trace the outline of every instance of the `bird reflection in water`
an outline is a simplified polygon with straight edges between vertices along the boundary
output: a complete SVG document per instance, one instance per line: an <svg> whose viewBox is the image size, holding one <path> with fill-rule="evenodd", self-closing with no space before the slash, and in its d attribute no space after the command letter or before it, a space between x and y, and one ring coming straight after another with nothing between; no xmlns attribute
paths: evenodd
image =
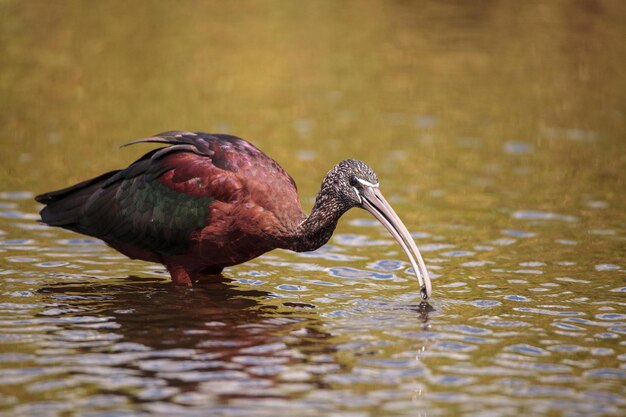
<svg viewBox="0 0 626 417"><path fill-rule="evenodd" d="M245 384L254 378L262 391L270 391L275 379L288 366L308 361L311 355L329 355L333 350L329 334L322 331L319 320L290 310L278 311L277 306L262 303L272 294L262 291L238 289L225 280L204 283L188 288L132 276L111 284L99 285L91 283L57 284L44 287L38 292L48 296L62 316L56 328L50 332L50 346L60 348L76 348L73 361L91 361L102 364L114 364L116 369L145 378L158 378L180 391L195 391L200 383L224 379ZM72 332L74 339L68 343L66 337ZM82 333L84 340L76 340ZM87 328L93 331L80 333Z"/></svg>
<svg viewBox="0 0 626 417"><path fill-rule="evenodd" d="M290 397L294 386L309 390L324 388L324 378L329 374L350 372L350 366L336 355L337 346L346 340L327 331L315 305L302 303L276 303L276 298L269 292L240 289L225 279L183 288L166 282L131 276L105 285L88 282L53 284L39 290L54 307L56 318L43 311L41 315L52 319L56 326L49 331L49 361L73 365L73 373L118 394L131 397L132 401L143 401L152 396L208 395L226 398ZM110 387L110 379L124 376L133 377L136 385L152 387L129 391L128 387ZM428 322L430 307L426 302L416 305L396 307L415 311L423 325Z"/></svg>

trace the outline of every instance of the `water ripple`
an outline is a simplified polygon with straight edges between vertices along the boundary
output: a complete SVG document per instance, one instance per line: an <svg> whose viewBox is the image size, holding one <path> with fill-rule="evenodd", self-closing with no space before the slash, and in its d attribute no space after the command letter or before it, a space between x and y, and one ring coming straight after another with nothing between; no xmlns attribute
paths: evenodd
<svg viewBox="0 0 626 417"><path fill-rule="evenodd" d="M607 271L620 270L621 268L620 266L612 264L599 264L594 267L596 271Z"/></svg>
<svg viewBox="0 0 626 417"><path fill-rule="evenodd" d="M32 192L28 191L7 191L3 192L0 192L0 199L7 200L31 200L34 196Z"/></svg>
<svg viewBox="0 0 626 417"><path fill-rule="evenodd" d="M532 301L528 298L523 296L517 295L506 295L508 296L504 296L504 298L511 301L524 302L528 302Z"/></svg>
<svg viewBox="0 0 626 417"><path fill-rule="evenodd" d="M500 232L503 234L518 238L526 238L535 237L537 234L533 232L524 231L508 229Z"/></svg>
<svg viewBox="0 0 626 417"><path fill-rule="evenodd" d="M504 350L533 356L546 356L550 355L550 352L540 348L531 345L525 344L518 344L514 345L510 345Z"/></svg>
<svg viewBox="0 0 626 417"><path fill-rule="evenodd" d="M613 379L626 380L626 370L624 369L603 368L601 369L597 369L586 371L582 374L585 376L595 378L602 378Z"/></svg>
<svg viewBox="0 0 626 417"><path fill-rule="evenodd" d="M501 304L501 302L494 300L475 300L469 303L469 304L476 307L483 308L489 308L502 305Z"/></svg>
<svg viewBox="0 0 626 417"><path fill-rule="evenodd" d="M381 246L393 244L388 240L374 240L369 237L364 235L350 234L337 234L333 236L333 240L338 243L336 244L347 246L355 246L359 247L366 246Z"/></svg>
<svg viewBox="0 0 626 417"><path fill-rule="evenodd" d="M392 271L401 270L405 267L406 263L396 260L378 260L374 262L369 264L368 263L368 268L375 269L373 270Z"/></svg>
<svg viewBox="0 0 626 417"><path fill-rule="evenodd" d="M569 215L565 215L549 212L540 211L532 210L528 210L524 211L517 211L512 214L512 217L516 219L531 220L559 220L569 222L574 222L579 219L575 216Z"/></svg>
<svg viewBox="0 0 626 417"><path fill-rule="evenodd" d="M557 311L545 309L525 307L516 307L512 310L523 312L528 312L532 313L548 315L563 316L580 316L585 314L581 312L571 311Z"/></svg>
<svg viewBox="0 0 626 417"><path fill-rule="evenodd" d="M368 278L380 280L388 280L394 278L394 274L388 274L371 271L362 270L354 268L348 267L337 267L328 269L329 274L336 277L343 278L357 279L364 278Z"/></svg>

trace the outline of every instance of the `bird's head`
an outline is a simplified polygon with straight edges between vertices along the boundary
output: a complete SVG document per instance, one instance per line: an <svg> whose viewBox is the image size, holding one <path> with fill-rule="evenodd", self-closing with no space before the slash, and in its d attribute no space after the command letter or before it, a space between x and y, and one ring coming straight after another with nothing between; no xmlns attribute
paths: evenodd
<svg viewBox="0 0 626 417"><path fill-rule="evenodd" d="M365 187L377 187L379 181L377 176L371 168L362 161L350 159L342 161L335 166L326 176L324 180L323 187L328 193L334 197L345 211L353 207L361 206L362 202L362 193Z"/></svg>
<svg viewBox="0 0 626 417"><path fill-rule="evenodd" d="M369 211L389 232L401 246L409 258L421 288L423 298L430 298L432 291L431 281L423 259L408 230L380 191L379 181L377 176L369 166L360 160L344 160L338 164L329 172L324 180L322 189L331 196L335 204L339 205L342 213L355 206Z"/></svg>

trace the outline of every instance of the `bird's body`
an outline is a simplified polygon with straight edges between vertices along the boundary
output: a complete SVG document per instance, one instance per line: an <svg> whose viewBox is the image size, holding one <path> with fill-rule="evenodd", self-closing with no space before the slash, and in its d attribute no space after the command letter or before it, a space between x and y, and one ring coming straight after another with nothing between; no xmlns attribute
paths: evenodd
<svg viewBox="0 0 626 417"><path fill-rule="evenodd" d="M321 246L330 238L340 216L350 208L364 203L358 190L366 184L377 188L378 180L372 170L360 161L347 160L337 165L326 177L311 215L307 217L302 210L294 181L280 165L249 142L235 136L174 131L133 142L155 142L167 145L149 152L125 169L110 172L68 188L40 195L36 200L47 205L41 212L42 222L99 238L128 257L164 264L175 282L190 285L199 273L218 274L223 268L247 261L275 248L282 248L300 251L313 250Z"/></svg>

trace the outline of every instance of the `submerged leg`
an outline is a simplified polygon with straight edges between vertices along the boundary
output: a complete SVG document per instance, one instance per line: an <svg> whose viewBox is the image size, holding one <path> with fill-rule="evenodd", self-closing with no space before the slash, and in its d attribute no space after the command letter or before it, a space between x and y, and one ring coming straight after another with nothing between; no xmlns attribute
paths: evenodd
<svg viewBox="0 0 626 417"><path fill-rule="evenodd" d="M172 282L175 284L187 286L192 286L192 281L190 273L183 267L181 265L173 263L166 263L166 267L171 276Z"/></svg>

